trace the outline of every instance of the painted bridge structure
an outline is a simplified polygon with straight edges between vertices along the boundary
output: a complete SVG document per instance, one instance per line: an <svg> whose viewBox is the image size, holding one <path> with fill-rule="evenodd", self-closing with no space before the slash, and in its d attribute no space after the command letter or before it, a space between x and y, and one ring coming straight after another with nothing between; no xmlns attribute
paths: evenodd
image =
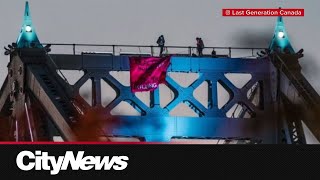
<svg viewBox="0 0 320 180"><path fill-rule="evenodd" d="M121 45L61 44L40 43L32 22L28 3L26 3L23 23L20 34L16 42L5 48L5 54L9 56L8 73L0 91L0 139L4 141L53 141L55 137L60 137L65 141L78 141L75 124L92 109L98 109L107 123L98 130L99 135L109 140L113 138L135 138L140 141L155 142L165 142L190 140L222 140L227 143L303 144L306 142L302 126L302 121L306 124L317 139L320 140L320 122L318 116L319 95L308 82L300 71L299 60L303 55L301 50L297 52L292 48L282 17L278 17L270 46L266 48L205 47L224 53L210 54L199 57L192 53L195 47L186 47L170 46L166 47L168 53L173 57L167 73L197 74L197 78L186 86L182 86L171 76L167 76L165 86L172 92L172 97L168 103L161 104L161 93L159 88L148 94L146 103L115 77L111 72L130 72L129 56L155 56L157 47L149 46ZM136 111L137 115L112 114L112 110L118 106L121 102L125 102ZM170 114L180 103L194 112L194 116L180 116ZM68 82L62 72L69 70L83 71L83 75L73 83ZM90 101L86 100L80 93L80 88L90 80ZM102 89L102 84L107 84L116 95L107 103L103 102L103 96L111 92ZM206 96L205 102L200 102L195 96L195 92L204 82L206 85L203 92ZM227 76L245 74L251 77L241 85ZM126 47L144 49L146 53L138 53L118 52ZM218 86L223 88L229 97L223 104L219 105L220 92ZM233 57L232 53L238 50L244 50L250 53L250 57ZM55 53L51 50L57 47L70 48L70 53ZM77 51L85 47L103 49L106 51ZM185 53L169 53L170 49L182 49Z"/></svg>

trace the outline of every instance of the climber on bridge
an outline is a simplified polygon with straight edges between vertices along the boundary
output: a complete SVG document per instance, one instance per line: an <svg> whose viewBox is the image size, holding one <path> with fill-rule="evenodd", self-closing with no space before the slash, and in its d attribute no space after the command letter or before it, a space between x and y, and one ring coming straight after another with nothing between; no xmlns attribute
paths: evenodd
<svg viewBox="0 0 320 180"><path fill-rule="evenodd" d="M159 37L157 41L157 43L160 48L160 52L159 56L161 57L164 49L165 41L164 36L162 35L160 36Z"/></svg>
<svg viewBox="0 0 320 180"><path fill-rule="evenodd" d="M211 53L211 56L214 58L218 57L217 56L215 49L213 49Z"/></svg>
<svg viewBox="0 0 320 180"><path fill-rule="evenodd" d="M203 53L202 52L204 48L204 44L202 38L197 37L196 39L197 43L197 46L198 56L203 56Z"/></svg>

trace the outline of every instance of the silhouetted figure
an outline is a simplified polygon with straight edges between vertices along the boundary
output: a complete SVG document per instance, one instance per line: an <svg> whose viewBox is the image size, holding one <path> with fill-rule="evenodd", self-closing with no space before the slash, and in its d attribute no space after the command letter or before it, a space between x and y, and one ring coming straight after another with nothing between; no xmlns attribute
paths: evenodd
<svg viewBox="0 0 320 180"><path fill-rule="evenodd" d="M164 49L165 41L164 36L162 35L160 36L159 37L157 41L157 43L160 48L160 52L159 56L161 57Z"/></svg>
<svg viewBox="0 0 320 180"><path fill-rule="evenodd" d="M216 58L217 56L216 51L213 49L211 54L213 58Z"/></svg>
<svg viewBox="0 0 320 180"><path fill-rule="evenodd" d="M203 52L204 44L201 38L197 37L196 39L197 43L197 48L198 54L199 56L203 56Z"/></svg>

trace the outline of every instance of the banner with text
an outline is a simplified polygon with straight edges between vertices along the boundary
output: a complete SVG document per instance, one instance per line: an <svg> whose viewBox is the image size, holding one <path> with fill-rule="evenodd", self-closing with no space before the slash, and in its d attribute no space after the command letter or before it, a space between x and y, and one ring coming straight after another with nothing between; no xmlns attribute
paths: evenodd
<svg viewBox="0 0 320 180"><path fill-rule="evenodd" d="M170 64L170 60L171 58L172 57L169 56L165 57L131 57L129 58L130 62L130 81L131 91L134 92L150 91L154 90L158 88L159 84L166 82L165 81L167 70Z"/></svg>

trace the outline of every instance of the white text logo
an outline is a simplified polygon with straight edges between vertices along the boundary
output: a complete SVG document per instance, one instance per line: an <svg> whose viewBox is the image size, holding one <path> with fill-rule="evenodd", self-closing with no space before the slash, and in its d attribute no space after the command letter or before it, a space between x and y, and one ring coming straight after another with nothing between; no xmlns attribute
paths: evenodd
<svg viewBox="0 0 320 180"><path fill-rule="evenodd" d="M29 171L33 169L38 170L45 170L50 171L50 175L56 175L62 170L67 170L70 164L72 170L84 170L84 171L93 169L96 170L112 170L110 169L119 170L123 170L127 167L129 158L126 156L84 156L84 151L79 151L75 157L73 151L67 151L64 156L58 156L57 158L54 156L49 156L47 152L35 151L35 153L28 151L22 151L17 155L16 159L16 163L19 168L24 171Z"/></svg>

